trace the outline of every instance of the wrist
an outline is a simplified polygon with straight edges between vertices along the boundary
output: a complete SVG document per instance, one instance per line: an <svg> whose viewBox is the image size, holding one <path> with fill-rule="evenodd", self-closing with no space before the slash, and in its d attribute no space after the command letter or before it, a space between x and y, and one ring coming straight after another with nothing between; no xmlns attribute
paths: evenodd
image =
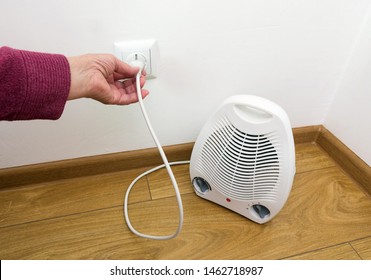
<svg viewBox="0 0 371 280"><path fill-rule="evenodd" d="M81 95L78 90L79 86L77 85L78 83L79 82L75 79L80 75L77 75L78 69L77 71L78 66L77 68L78 63L76 57L67 57L70 69L70 87L68 97L67 99L70 100L80 98L80 94Z"/></svg>

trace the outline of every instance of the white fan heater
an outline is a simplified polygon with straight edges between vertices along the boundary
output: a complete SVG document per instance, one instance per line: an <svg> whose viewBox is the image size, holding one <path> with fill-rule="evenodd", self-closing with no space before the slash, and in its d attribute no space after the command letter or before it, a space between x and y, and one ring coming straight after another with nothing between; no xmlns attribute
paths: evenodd
<svg viewBox="0 0 371 280"><path fill-rule="evenodd" d="M197 195L234 211L260 224L267 222L273 218L282 208L287 200L291 189L295 172L295 151L292 131L289 119L285 111L275 103L257 96L245 95L237 95L227 99L206 123L200 133L193 148L190 165L190 174L193 186Z"/></svg>

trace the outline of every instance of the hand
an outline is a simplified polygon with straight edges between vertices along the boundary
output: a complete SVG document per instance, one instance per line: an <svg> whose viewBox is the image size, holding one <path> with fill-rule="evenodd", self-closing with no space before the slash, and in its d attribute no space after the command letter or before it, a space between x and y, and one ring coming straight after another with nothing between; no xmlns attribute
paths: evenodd
<svg viewBox="0 0 371 280"><path fill-rule="evenodd" d="M71 85L68 100L86 97L87 98L92 98L105 104L126 105L139 101L138 100L135 81L135 77L139 70L139 67L133 67L119 60L115 56L108 54L89 54L67 58L70 65L71 73ZM145 82L145 73L142 74L140 84L142 89ZM149 92L143 88L141 92L143 99L147 96ZM118 81L124 79L124 81Z"/></svg>

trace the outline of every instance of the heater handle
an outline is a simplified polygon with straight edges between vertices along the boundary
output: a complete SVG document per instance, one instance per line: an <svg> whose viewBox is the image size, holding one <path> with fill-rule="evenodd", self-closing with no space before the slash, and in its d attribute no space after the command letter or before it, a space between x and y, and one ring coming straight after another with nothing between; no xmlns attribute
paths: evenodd
<svg viewBox="0 0 371 280"><path fill-rule="evenodd" d="M233 107L234 112L241 118L247 121L254 123L264 123L272 120L273 116L273 115L268 112L264 110L259 109L253 106L236 104Z"/></svg>

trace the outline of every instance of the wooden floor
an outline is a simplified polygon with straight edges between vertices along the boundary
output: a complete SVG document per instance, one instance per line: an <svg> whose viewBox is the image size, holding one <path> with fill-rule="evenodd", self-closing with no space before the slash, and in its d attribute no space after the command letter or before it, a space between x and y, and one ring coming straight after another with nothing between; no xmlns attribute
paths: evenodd
<svg viewBox="0 0 371 280"><path fill-rule="evenodd" d="M354 181L347 176L328 155L315 144L305 143L296 146L297 170L292 191L287 203L279 214L267 224L259 225L241 216L196 196L193 192L188 175L188 166L174 167L183 197L185 220L182 232L176 239L165 241L153 241L137 237L128 230L123 215L123 198L127 187L133 178L145 170L141 169L57 181L33 185L14 187L0 190L0 259L7 259L371 259L371 200ZM133 224L141 231L153 234L171 234L177 225L177 207L173 192L165 171L160 171L143 179L136 185L130 198L130 213Z"/></svg>

